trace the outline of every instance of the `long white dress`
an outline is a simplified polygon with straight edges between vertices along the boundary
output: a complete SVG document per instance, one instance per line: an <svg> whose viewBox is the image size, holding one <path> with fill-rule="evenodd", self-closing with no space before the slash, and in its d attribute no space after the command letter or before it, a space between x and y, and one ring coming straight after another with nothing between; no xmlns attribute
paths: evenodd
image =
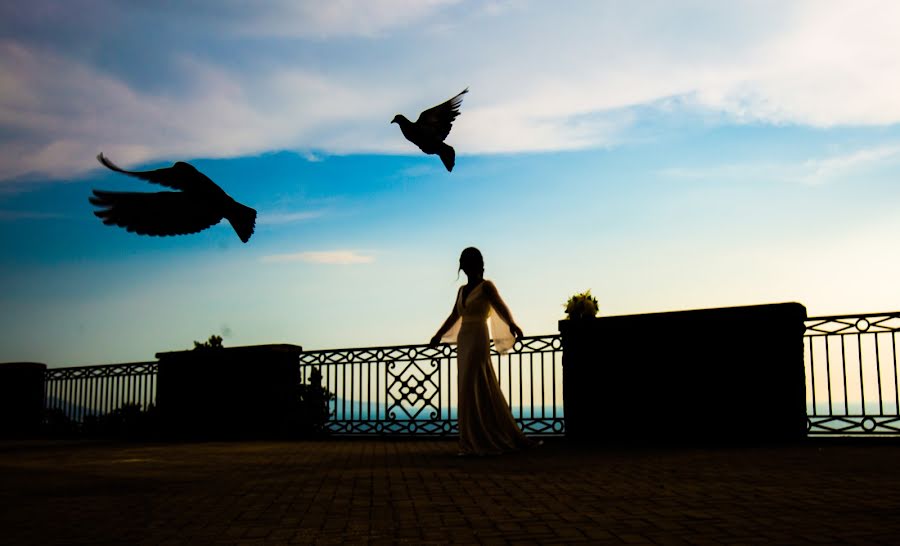
<svg viewBox="0 0 900 546"><path fill-rule="evenodd" d="M534 442L525 437L516 424L491 364L490 349L491 336L488 327L489 318L494 336L495 347L500 352L506 352L513 346L514 338L509 327L492 308L484 291L490 281L485 280L470 292L464 300L462 286L457 294L456 309L460 318L442 339L446 342L456 342L458 365L458 413L459 445L461 453L478 455L495 454L530 446Z"/></svg>

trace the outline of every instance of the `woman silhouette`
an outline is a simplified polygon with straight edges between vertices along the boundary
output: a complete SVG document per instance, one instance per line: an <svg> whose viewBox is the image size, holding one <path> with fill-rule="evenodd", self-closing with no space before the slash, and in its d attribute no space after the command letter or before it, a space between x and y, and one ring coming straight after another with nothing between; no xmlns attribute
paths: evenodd
<svg viewBox="0 0 900 546"><path fill-rule="evenodd" d="M469 281L459 289L453 310L431 340L431 346L443 342L457 343L458 373L458 422L460 455L481 455L496 454L534 445L518 428L503 394L491 363L490 350L491 337L486 323L490 317L495 348L502 353L510 349L517 338L523 337L522 331L515 322L493 283L483 278L484 266L482 255L476 247L463 249L458 265Z"/></svg>

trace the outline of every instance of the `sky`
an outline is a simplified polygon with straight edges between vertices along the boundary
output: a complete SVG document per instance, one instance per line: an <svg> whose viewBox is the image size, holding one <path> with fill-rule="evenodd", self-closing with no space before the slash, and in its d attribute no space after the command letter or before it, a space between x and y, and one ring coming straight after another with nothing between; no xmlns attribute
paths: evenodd
<svg viewBox="0 0 900 546"><path fill-rule="evenodd" d="M230 346L288 342L312 349L427 343L449 312L464 275L457 276L459 251L470 245L482 249L487 269L526 335L555 334L568 296L589 289L599 300L601 316L790 301L802 302L812 316L900 310L900 37L900 2L885 1L494 1L430 0L238 1L31 0L0 5L0 362L33 361L60 366L153 360L156 352L186 349L216 333ZM196 235L145 238L100 223L87 199L93 189L158 192L159 187L103 169L94 158L101 152L126 169L150 169L188 160L237 200L259 211L256 233L243 245L226 221ZM447 142L457 149L456 168L448 174L437 157L422 154L389 122L397 112L412 117L469 87Z"/></svg>

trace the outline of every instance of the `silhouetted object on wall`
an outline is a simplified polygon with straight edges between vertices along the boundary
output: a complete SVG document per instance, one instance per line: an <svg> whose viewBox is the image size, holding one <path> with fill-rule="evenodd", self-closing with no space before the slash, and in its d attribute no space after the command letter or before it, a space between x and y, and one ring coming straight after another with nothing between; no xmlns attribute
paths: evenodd
<svg viewBox="0 0 900 546"><path fill-rule="evenodd" d="M69 438L78 436L79 426L76 422L69 418L63 410L59 408L49 408L44 411L42 426L42 433L48 436L58 438L64 437Z"/></svg>
<svg viewBox="0 0 900 546"><path fill-rule="evenodd" d="M241 240L245 244L254 232L256 211L235 201L211 180L188 163L178 162L171 167L149 171L127 171L115 165L101 153L96 157L106 168L181 191L175 192L141 193L135 192L114 192L94 190L89 202L102 209L94 212L107 225L117 225L140 235L163 236L196 233L216 224L225 218L229 221Z"/></svg>
<svg viewBox="0 0 900 546"><path fill-rule="evenodd" d="M223 341L223 337L213 334L209 338L208 340L202 343L194 340L194 350L215 349L220 349L224 348Z"/></svg>
<svg viewBox="0 0 900 546"><path fill-rule="evenodd" d="M296 432L297 436L302 437L321 436L326 432L325 425L331 416L330 401L334 399L335 395L323 387L321 371L317 368L313 367L310 372L307 383L301 383L296 386L297 395L295 399L295 406L293 410L292 427Z"/></svg>
<svg viewBox="0 0 900 546"><path fill-rule="evenodd" d="M397 114L390 123L397 123L406 139L416 145L426 154L438 154L448 171L452 171L455 164L455 150L444 142L450 131L454 120L459 114L459 110L462 100L462 96L468 92L468 87L457 95L443 103L421 112L416 122L412 122L401 114Z"/></svg>

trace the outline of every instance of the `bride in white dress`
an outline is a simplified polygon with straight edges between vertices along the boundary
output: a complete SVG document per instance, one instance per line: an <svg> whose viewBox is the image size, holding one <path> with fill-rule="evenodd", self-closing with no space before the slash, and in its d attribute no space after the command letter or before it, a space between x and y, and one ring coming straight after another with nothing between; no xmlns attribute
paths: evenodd
<svg viewBox="0 0 900 546"><path fill-rule="evenodd" d="M454 306L449 316L431 340L432 346L442 342L457 343L458 375L458 421L460 454L484 455L501 453L531 446L537 443L525 437L516 424L503 394L491 363L490 350L491 337L487 323L490 318L495 348L502 353L509 351L516 339L523 335L493 283L483 278L483 257L478 249L469 246L460 255L460 269L467 275L468 283L459 289Z"/></svg>

